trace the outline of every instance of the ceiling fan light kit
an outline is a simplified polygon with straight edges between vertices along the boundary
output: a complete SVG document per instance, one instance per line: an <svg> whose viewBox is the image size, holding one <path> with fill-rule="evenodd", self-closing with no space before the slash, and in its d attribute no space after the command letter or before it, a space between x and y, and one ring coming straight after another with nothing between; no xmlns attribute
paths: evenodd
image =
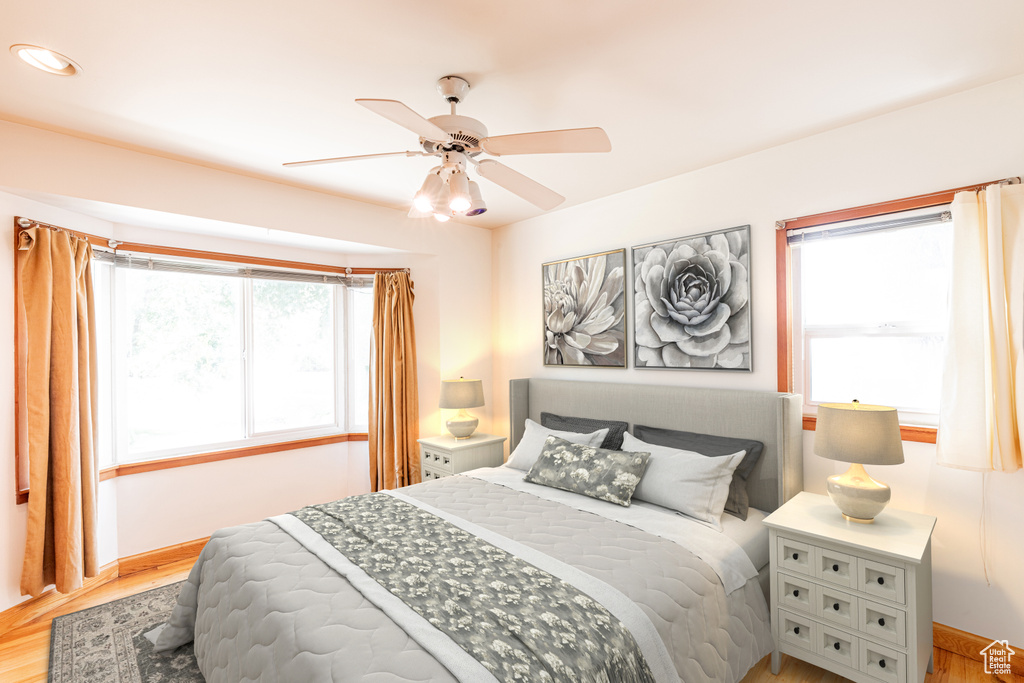
<svg viewBox="0 0 1024 683"><path fill-rule="evenodd" d="M442 163L431 170L413 199L410 217L432 216L443 223L457 215L472 217L488 211L479 187L468 175L468 165L474 166L480 175L542 209L549 210L561 204L565 198L541 184L492 159L476 160L482 152L494 156L520 154L609 152L612 144L600 127L537 132L490 137L481 121L456 114L456 105L465 99L471 85L459 76L445 76L438 81L437 90L450 105L451 113L426 119L404 104L395 100L357 99L357 103L418 135L422 151L393 152L322 159L286 163L285 166L302 166L394 156L438 156Z"/></svg>
<svg viewBox="0 0 1024 683"><path fill-rule="evenodd" d="M461 171L453 171L448 178L450 191L449 208L456 213L463 213L469 209L470 203L468 179L465 173Z"/></svg>
<svg viewBox="0 0 1024 683"><path fill-rule="evenodd" d="M469 181L468 185L471 202L469 209L465 213L466 216L475 216L487 212L487 207L485 201L483 200L479 186L475 181Z"/></svg>
<svg viewBox="0 0 1024 683"><path fill-rule="evenodd" d="M416 209L423 213L431 213L439 195L444 184L439 175L440 167L435 167L428 175L414 198L413 204Z"/></svg>

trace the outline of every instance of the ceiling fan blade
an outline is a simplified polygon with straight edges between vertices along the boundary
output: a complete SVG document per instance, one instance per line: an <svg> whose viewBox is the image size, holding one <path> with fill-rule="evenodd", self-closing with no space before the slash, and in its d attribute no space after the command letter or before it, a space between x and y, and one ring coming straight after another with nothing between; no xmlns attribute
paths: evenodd
<svg viewBox="0 0 1024 683"><path fill-rule="evenodd" d="M501 186L538 207L545 210L550 210L563 202L565 198L552 190L499 162L485 158L476 165L481 176Z"/></svg>
<svg viewBox="0 0 1024 683"><path fill-rule="evenodd" d="M357 103L428 140L436 142L449 142L451 138L445 131L401 102L393 100L369 99L355 99Z"/></svg>
<svg viewBox="0 0 1024 683"><path fill-rule="evenodd" d="M607 152L611 151L611 143L605 131L598 127L547 131L488 137L481 140L479 144L484 151L494 156L520 154L575 153Z"/></svg>
<svg viewBox="0 0 1024 683"><path fill-rule="evenodd" d="M307 166L340 162L377 158L397 156L420 156L424 155L423 153L406 151L404 152L380 153L376 154L360 155L330 158L302 161L284 163L283 166L289 167L302 166Z"/></svg>

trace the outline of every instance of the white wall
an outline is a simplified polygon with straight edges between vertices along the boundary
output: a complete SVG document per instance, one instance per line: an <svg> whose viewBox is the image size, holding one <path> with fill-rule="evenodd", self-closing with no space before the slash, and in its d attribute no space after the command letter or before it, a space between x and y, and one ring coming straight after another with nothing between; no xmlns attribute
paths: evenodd
<svg viewBox="0 0 1024 683"><path fill-rule="evenodd" d="M96 234L134 241L340 265L410 267L415 281L421 436L440 434L445 421L437 406L440 378L464 376L483 379L488 402L493 394L489 343L491 331L491 231L454 223L407 219L404 212L181 162L0 120L0 187L15 193L52 196L98 202L332 238L401 250L391 255L351 255L286 248L185 233L173 233L104 221L0 191L0 282L13 283L13 216L19 215ZM101 562L205 536L220 527L253 520L368 489L367 444L356 442L269 454L178 469L121 477L101 483ZM0 561L0 611L20 601L18 588L25 535L26 506L14 505L14 466L0 467ZM13 366L0 362L0 439L13 446ZM0 287L0 357L13 357L13 294L8 283ZM490 429L490 405L476 411L483 431Z"/></svg>
<svg viewBox="0 0 1024 683"><path fill-rule="evenodd" d="M1024 77L1019 77L825 133L613 196L501 228L494 238L494 296L495 386L504 387L510 378L535 377L767 390L776 390L775 221L1024 174L1024 129L1017 123L1024 108ZM543 367L540 266L544 262L745 224L752 225L753 373L724 373L678 370L607 370ZM878 473L894 490L892 505L935 515L939 519L933 540L935 621L978 634L1024 645L1024 525L1024 473L987 476L988 583L984 577L979 529L982 513L982 475L934 466L934 446L906 443L906 464ZM805 488L824 493L824 479L841 466L813 456L810 447L812 434L805 437ZM498 433L507 433L508 398L501 394L493 407Z"/></svg>
<svg viewBox="0 0 1024 683"><path fill-rule="evenodd" d="M369 491L368 454L365 441L281 452L116 478L118 511L117 534L120 558L209 535L218 528L247 523L295 510L307 505L331 501L346 496Z"/></svg>

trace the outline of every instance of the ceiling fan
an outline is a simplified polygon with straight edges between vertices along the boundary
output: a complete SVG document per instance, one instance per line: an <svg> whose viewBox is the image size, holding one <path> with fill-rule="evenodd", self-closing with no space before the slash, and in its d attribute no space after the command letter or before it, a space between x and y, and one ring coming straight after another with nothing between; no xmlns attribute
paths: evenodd
<svg viewBox="0 0 1024 683"><path fill-rule="evenodd" d="M357 103L418 135L422 150L338 157L285 163L287 167L304 166L395 156L437 156L441 163L432 169L414 199L410 217L432 216L444 222L456 215L474 216L484 213L487 209L476 182L469 180L467 169L472 165L480 175L542 209L550 210L564 201L565 197L494 159L476 159L482 153L494 156L525 154L610 152L611 144L606 132L596 127L489 136L486 127L478 120L456 114L456 105L464 100L471 85L459 76L445 76L438 81L438 90L451 107L451 114L425 118L397 100L355 99Z"/></svg>

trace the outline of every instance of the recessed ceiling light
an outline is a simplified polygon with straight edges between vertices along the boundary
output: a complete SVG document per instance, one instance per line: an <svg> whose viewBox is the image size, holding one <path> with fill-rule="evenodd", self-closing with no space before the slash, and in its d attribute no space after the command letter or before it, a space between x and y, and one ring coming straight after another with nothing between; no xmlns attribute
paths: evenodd
<svg viewBox="0 0 1024 683"><path fill-rule="evenodd" d="M61 54L48 49L37 46L25 44L16 44L11 46L10 51L28 64L36 68L56 75L71 76L80 72L81 68L71 59Z"/></svg>

